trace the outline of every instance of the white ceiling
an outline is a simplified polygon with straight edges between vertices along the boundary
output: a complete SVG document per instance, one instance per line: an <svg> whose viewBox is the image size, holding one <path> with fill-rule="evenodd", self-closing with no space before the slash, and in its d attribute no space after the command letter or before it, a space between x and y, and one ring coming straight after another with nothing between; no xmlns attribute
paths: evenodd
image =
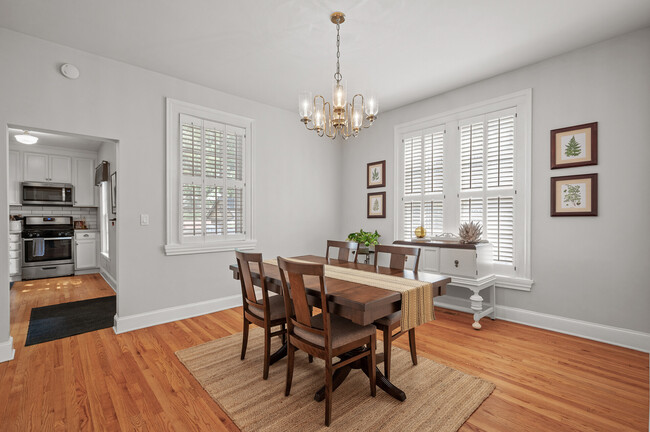
<svg viewBox="0 0 650 432"><path fill-rule="evenodd" d="M37 145L42 146L64 148L76 150L80 150L98 152L101 146L104 141L80 136L41 131L32 129L29 129L30 134L39 138ZM26 150L30 145L21 144L15 139L15 135L23 134L23 129L13 128L8 128L9 136L9 143L17 145L24 146Z"/></svg>
<svg viewBox="0 0 650 432"><path fill-rule="evenodd" d="M303 90L322 92L330 99L332 77L335 70L335 26L329 22L329 13L341 9L348 18L341 28L341 71L351 93L373 91L379 98L381 112L623 33L650 25L650 0L359 0L353 1L283 0L137 0L32 0L0 0L0 26L279 107L296 111L298 93Z"/></svg>

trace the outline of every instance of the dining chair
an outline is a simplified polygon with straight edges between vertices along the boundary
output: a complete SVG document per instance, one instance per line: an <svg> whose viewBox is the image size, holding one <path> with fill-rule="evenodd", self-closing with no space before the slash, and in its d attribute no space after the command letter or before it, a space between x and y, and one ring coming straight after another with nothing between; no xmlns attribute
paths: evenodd
<svg viewBox="0 0 650 432"><path fill-rule="evenodd" d="M353 262L356 263L358 256L358 243L354 242L328 240L327 243L326 257L326 261L329 262L330 254L330 247L338 248L338 260L343 261L349 261L350 252L354 253L354 258Z"/></svg>
<svg viewBox="0 0 650 432"><path fill-rule="evenodd" d="M268 377L270 361L271 338L275 336L281 336L284 343L286 338L286 324L285 303L282 295L275 295L269 296L266 285L264 273L262 253L247 253L235 251L237 263L239 269L243 302L243 336L241 356L241 360L244 360L248 343L249 325L252 323L264 329L264 354L263 377L265 381ZM251 263L257 263L260 277L262 298L258 299L255 291L251 273ZM280 330L272 331L272 327L280 326Z"/></svg>
<svg viewBox="0 0 650 432"><path fill-rule="evenodd" d="M409 344L411 357L413 365L417 365L417 359L415 335L415 328L411 329L406 332L402 329L393 335L393 333L400 325L402 314L401 310L373 322L383 334L384 352L384 374L390 381L391 357L392 341L393 341L407 332L409 336ZM415 262L413 268L414 273L418 271L420 252L420 248L414 247L407 247L388 245L375 245L375 271L377 268L380 254L385 253L390 255L390 262L389 266L393 269L404 270L407 257L411 256L415 258Z"/></svg>
<svg viewBox="0 0 650 432"><path fill-rule="evenodd" d="M361 326L328 311L327 291L324 279L324 265L294 262L277 257L284 292L285 311L294 311L287 314L287 330L288 358L285 396L289 396L291 388L296 350L298 349L325 361L325 425L329 427L331 420L331 405L333 386L333 372L338 369L355 361L365 358L368 366L371 396L376 396L376 360L375 356L376 344L376 328L373 324ZM304 276L316 276L319 280L321 313L313 316L310 311L305 284ZM348 353L345 358L333 364L333 358L344 354Z"/></svg>

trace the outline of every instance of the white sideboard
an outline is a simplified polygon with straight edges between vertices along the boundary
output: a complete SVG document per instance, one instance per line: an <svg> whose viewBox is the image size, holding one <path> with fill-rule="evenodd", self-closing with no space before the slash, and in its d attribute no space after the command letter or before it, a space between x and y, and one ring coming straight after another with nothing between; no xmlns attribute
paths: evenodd
<svg viewBox="0 0 650 432"><path fill-rule="evenodd" d="M472 326L477 330L481 328L480 319L488 315L493 319L495 318L496 278L493 269L492 247L491 243L466 244L454 242L415 241L396 241L395 244L414 246L421 248L419 271L428 272L451 276L450 286L456 286L468 289L473 293L469 298L471 306L469 308L461 306L454 306L454 309L473 313L474 322ZM480 292L487 288L491 289L489 305L484 305Z"/></svg>

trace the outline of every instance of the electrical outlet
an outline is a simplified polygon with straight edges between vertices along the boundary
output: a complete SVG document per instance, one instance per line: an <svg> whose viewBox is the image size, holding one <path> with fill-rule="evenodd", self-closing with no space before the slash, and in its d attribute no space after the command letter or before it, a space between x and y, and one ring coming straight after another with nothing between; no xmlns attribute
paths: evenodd
<svg viewBox="0 0 650 432"><path fill-rule="evenodd" d="M141 214L140 217L140 223L142 226L146 226L149 225L149 215L147 214Z"/></svg>

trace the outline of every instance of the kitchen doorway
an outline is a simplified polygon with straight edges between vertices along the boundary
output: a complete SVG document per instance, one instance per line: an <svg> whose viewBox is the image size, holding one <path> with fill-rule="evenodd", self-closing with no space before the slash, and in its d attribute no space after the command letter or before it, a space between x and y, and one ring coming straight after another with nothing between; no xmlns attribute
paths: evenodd
<svg viewBox="0 0 650 432"><path fill-rule="evenodd" d="M16 349L29 345L111 326L118 312L119 272L118 262L119 248L118 242L117 167L119 142L115 140L17 125L7 125L9 169L7 175L8 205L5 211L10 219L9 247L10 295L10 331ZM53 329L53 322L66 324Z"/></svg>

